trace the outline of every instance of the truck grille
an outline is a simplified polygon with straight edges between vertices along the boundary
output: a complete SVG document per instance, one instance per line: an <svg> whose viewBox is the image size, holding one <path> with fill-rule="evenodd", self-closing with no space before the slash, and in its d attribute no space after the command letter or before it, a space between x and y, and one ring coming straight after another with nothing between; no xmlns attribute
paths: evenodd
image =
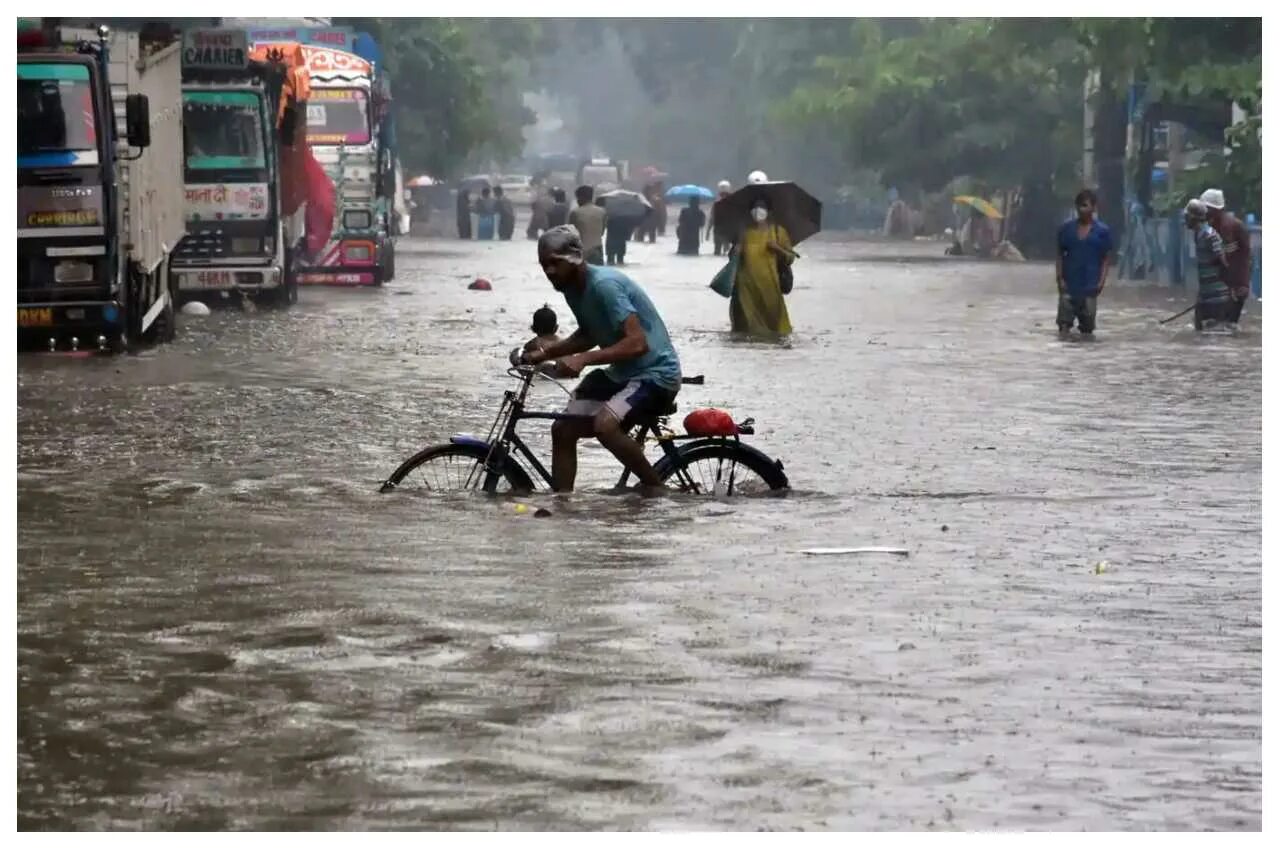
<svg viewBox="0 0 1280 850"><path fill-rule="evenodd" d="M198 260L212 260L231 256L231 236L220 229L202 229L189 232L179 243L174 253L175 259Z"/></svg>

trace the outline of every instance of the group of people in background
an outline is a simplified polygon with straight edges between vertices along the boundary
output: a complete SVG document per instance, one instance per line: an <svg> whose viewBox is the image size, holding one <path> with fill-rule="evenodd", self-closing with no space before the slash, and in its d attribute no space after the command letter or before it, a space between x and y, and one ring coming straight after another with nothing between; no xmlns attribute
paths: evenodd
<svg viewBox="0 0 1280 850"><path fill-rule="evenodd" d="M790 290L790 266L798 258L786 228L774 220L767 199L756 200L747 223L730 232L730 225L716 220L714 203L708 215L698 197L691 197L678 215L676 230L678 255L698 256L703 240L713 242L714 255L730 257L735 266L730 306L731 328L736 332L769 336L788 335L792 329L785 299ZM628 241L649 239L652 243L665 228L665 201L660 184L650 184L641 193L649 203L642 214L635 211L637 204L612 207L587 184L576 187L572 209L562 188L538 187L531 203L531 216L525 235L537 241L544 232L570 224L579 238L584 261L590 265L625 266ZM466 188L457 191L457 226L459 238L472 239L472 216L476 240L511 239L515 224L515 210L500 186L484 186L474 202ZM731 182L722 179L716 187L716 202L732 194ZM753 172L748 182L766 182L763 172ZM535 332L553 320L544 315Z"/></svg>
<svg viewBox="0 0 1280 850"><path fill-rule="evenodd" d="M513 205L501 186L483 186L479 197L472 203L469 190L459 188L456 206L458 238L463 239L472 239L472 215L476 216L475 239L489 241L496 237L502 240L511 240L515 226L515 213Z"/></svg>
<svg viewBox="0 0 1280 850"><path fill-rule="evenodd" d="M563 189L540 189L531 204L531 217L525 234L531 240L537 240L543 232L565 224L571 224L577 228L583 244L586 262L601 265L624 265L628 242L634 239L643 239L646 227L654 217L651 207L646 215L636 215L610 209L606 198L598 197L593 186L581 185L574 192L576 206L570 209Z"/></svg>
<svg viewBox="0 0 1280 850"><path fill-rule="evenodd" d="M1237 326L1250 290L1252 263L1249 230L1238 218L1226 210L1224 193L1213 187L1186 204L1183 214L1184 225L1192 235L1196 257L1198 286L1194 312L1194 326L1198 331L1214 325ZM1084 189L1075 197L1076 217L1064 223L1059 230L1057 241L1056 277L1059 296L1057 318L1059 332L1066 335L1076 326L1084 337L1092 336L1096 326L1097 298L1105 289L1114 251L1110 229L1096 216L1097 196L1092 190Z"/></svg>

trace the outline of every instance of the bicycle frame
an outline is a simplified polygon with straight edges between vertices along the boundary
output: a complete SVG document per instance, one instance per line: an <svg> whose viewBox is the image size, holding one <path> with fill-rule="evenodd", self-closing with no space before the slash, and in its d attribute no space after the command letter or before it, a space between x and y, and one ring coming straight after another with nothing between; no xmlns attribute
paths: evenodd
<svg viewBox="0 0 1280 850"><path fill-rule="evenodd" d="M525 401L535 373L533 369L517 368L508 371L516 373L522 383L519 391L506 389L502 405L486 440L489 451L484 464L485 478L482 489L494 493L502 476L501 464L511 457L513 448L548 487L554 489L553 476L516 431L518 423L525 420L576 421L589 421L591 417L554 412L525 410ZM693 435L678 435L668 430L662 431L667 417L656 417L637 424L634 428L633 439L643 447L650 434L662 448L663 453L674 461L680 454L675 447L676 442L704 439ZM677 475L682 488L695 486L693 480L682 466L677 465ZM625 465L616 486L625 487L632 473ZM467 487L472 484L468 476ZM499 439L493 439L500 432Z"/></svg>

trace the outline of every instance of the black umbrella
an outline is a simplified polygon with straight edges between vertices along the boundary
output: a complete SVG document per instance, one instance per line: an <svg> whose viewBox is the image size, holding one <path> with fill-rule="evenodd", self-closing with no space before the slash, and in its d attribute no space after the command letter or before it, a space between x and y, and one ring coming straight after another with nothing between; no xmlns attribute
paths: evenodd
<svg viewBox="0 0 1280 850"><path fill-rule="evenodd" d="M643 218L651 208L651 204L639 193L627 190L619 189L597 196L604 200L606 209L610 215L627 218Z"/></svg>
<svg viewBox="0 0 1280 850"><path fill-rule="evenodd" d="M793 245L798 244L821 230L822 203L796 184L788 181L748 184L714 204L714 217L717 224L731 234L739 233L751 223L750 210L757 199L764 198L769 202L773 220L787 230Z"/></svg>

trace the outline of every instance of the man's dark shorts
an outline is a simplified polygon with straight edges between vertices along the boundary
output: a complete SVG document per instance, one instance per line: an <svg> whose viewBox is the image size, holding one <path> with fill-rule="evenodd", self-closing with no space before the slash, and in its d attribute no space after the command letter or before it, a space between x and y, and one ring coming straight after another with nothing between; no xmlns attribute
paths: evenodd
<svg viewBox="0 0 1280 850"><path fill-rule="evenodd" d="M666 415L674 403L676 393L648 380L633 380L626 383L619 383L610 378L604 369L596 369L586 374L576 388L564 412L575 416L594 416L603 408L607 408L625 431L632 428L640 421Z"/></svg>
<svg viewBox="0 0 1280 850"><path fill-rule="evenodd" d="M1080 332L1085 333L1091 333L1095 330L1096 320L1097 300L1096 296L1078 297L1072 297L1068 294L1064 293L1060 295L1057 314L1057 323L1060 330L1068 330L1078 321Z"/></svg>

